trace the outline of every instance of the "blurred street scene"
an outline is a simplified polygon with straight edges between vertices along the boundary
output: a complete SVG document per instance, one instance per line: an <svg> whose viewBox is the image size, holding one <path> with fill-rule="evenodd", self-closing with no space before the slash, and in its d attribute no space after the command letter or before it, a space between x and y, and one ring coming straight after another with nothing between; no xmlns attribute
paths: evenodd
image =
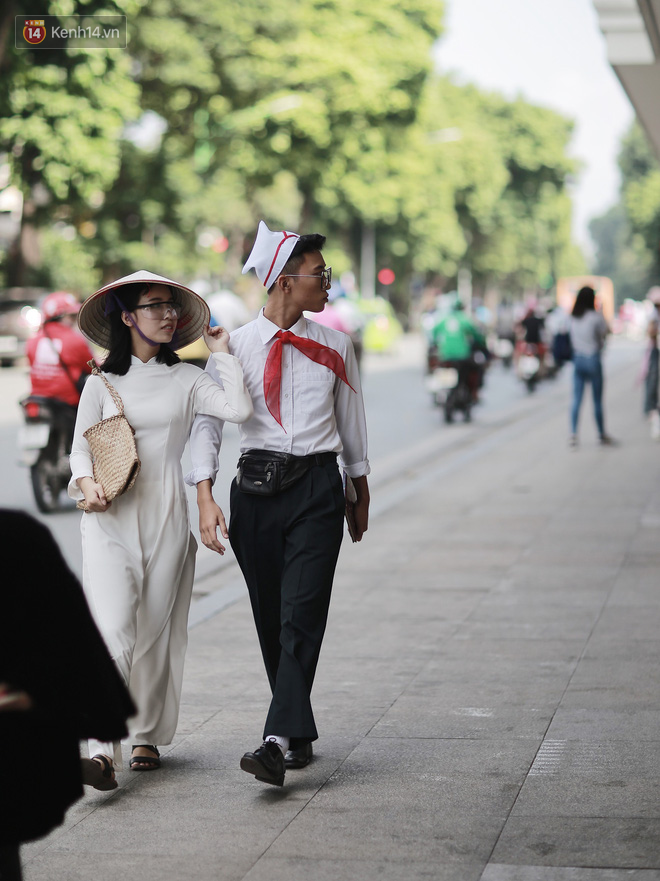
<svg viewBox="0 0 660 881"><path fill-rule="evenodd" d="M267 294L255 276L240 273L262 218L274 229L327 235L322 257L333 275L325 310L306 317L350 335L360 365L369 434L371 525L361 545L344 541L313 699L321 731L310 766L288 772L284 789L254 787L237 763L259 727L268 695L244 582L231 549L222 558L201 546L194 491L186 489L198 550L180 726L157 774L118 773L118 790L86 793L51 834L22 848L26 881L194 881L660 881L660 692L658 685L660 606L660 409L658 401L660 301L660 8L656 0L511 0L505 9L487 0L364 0L187 4L17 0L0 12L0 506L28 511L49 527L74 574L81 575L81 514L65 493L80 370L106 353L83 342L74 318L82 302L108 281L142 269L179 279L206 300L213 324L233 332L259 314ZM591 394L601 376L601 352L576 354L599 362L582 400L578 435L568 415L587 381L577 373L573 309L583 288L593 288L591 317L602 328L605 429L594 424ZM49 322L82 353L64 394L34 391L35 373L66 369L58 347L41 338ZM239 454L238 431L226 425L215 496L226 513ZM58 786L58 761L44 742L42 754L1 757L44 764L43 787ZM209 351L200 339L180 351L181 359L203 368ZM95 26L106 13L122 21L113 44ZM30 560L4 560L5 575L30 565ZM52 25L78 34L53 43ZM66 305L48 318L53 298Z"/></svg>

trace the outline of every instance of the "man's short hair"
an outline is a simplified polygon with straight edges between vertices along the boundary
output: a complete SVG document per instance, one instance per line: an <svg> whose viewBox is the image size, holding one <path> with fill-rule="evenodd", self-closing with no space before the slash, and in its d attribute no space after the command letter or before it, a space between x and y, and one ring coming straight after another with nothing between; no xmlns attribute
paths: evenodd
<svg viewBox="0 0 660 881"><path fill-rule="evenodd" d="M326 237L320 234L309 234L300 236L287 262L279 275L295 274L300 268L306 254L321 251L326 241ZM276 282L268 289L268 293L271 292Z"/></svg>

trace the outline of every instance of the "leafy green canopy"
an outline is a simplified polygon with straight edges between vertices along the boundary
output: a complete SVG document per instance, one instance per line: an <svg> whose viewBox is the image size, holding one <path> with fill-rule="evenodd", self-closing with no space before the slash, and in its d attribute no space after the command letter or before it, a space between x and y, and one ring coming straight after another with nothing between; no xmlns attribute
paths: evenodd
<svg viewBox="0 0 660 881"><path fill-rule="evenodd" d="M207 273L235 285L258 219L265 216L274 227L326 231L343 250L343 268L358 265L362 229L375 228L379 265L393 265L402 292L414 278L450 285L461 265L469 267L478 281L520 291L562 273L577 259L570 241L570 206L565 186L574 169L565 153L572 125L551 111L457 85L431 70L431 48L441 31L442 5L436 0L276 0L233 3L157 0L141 6L136 0L117 0L104 11L126 11L129 22L129 50L64 53L10 52L4 59L0 148L11 155L13 179L21 184L34 226L45 228L42 276L86 291L97 277L121 274L142 266L189 278ZM77 1L42 2L39 12L98 11L102 7ZM146 146L127 125L142 115L138 134L148 132L145 119L160 119L161 131Z"/></svg>
<svg viewBox="0 0 660 881"><path fill-rule="evenodd" d="M0 30L7 35L0 57L0 153L6 153L10 165L12 182L20 187L24 200L24 222L39 228L75 213L79 218L94 212L117 177L120 162L122 133L125 123L139 114L139 89L130 76L131 60L127 53L117 50L79 50L15 49L14 44L14 15L85 14L98 12L119 13L137 8L135 4L119 2L110 4L67 2L28 2L21 0L4 8ZM24 261L18 251L7 272L9 283L21 283L26 280Z"/></svg>
<svg viewBox="0 0 660 881"><path fill-rule="evenodd" d="M613 278L618 302L627 297L638 299L644 298L651 286L660 284L660 166L640 125L635 122L622 142L619 158L622 182L620 202L603 215L593 220L589 228L597 248L595 272Z"/></svg>

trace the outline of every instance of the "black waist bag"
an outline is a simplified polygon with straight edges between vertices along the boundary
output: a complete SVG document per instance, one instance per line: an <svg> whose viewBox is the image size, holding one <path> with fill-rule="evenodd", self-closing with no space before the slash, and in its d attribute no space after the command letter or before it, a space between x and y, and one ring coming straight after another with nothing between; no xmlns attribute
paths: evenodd
<svg viewBox="0 0 660 881"><path fill-rule="evenodd" d="M264 450L254 450L241 455L238 463L237 484L240 490L246 493L263 496L273 496L290 487L304 475L317 460L316 456L297 457L287 453Z"/></svg>

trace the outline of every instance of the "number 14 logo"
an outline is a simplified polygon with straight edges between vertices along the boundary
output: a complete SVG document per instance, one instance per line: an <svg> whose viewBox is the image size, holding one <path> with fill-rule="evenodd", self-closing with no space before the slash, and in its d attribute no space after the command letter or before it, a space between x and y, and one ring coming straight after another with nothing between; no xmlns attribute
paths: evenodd
<svg viewBox="0 0 660 881"><path fill-rule="evenodd" d="M31 45L36 45L42 42L46 35L45 23L44 20L27 20L24 25L23 32L24 39Z"/></svg>

